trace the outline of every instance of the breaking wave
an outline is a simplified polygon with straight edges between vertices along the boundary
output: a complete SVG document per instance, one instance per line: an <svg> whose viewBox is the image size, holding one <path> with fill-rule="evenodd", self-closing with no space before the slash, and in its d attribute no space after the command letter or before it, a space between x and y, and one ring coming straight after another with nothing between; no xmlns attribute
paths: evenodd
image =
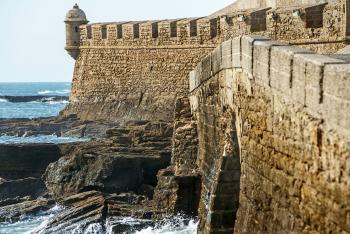
<svg viewBox="0 0 350 234"><path fill-rule="evenodd" d="M184 217L179 215L179 216L172 217L161 221L157 223L156 223L154 227L148 227L139 231L136 231L135 234L195 234L197 233L198 221L191 219L184 218Z"/></svg>
<svg viewBox="0 0 350 234"><path fill-rule="evenodd" d="M70 92L70 90L68 89L65 89L61 90L50 90L38 91L39 96L40 95L51 94L69 94Z"/></svg>
<svg viewBox="0 0 350 234"><path fill-rule="evenodd" d="M0 234L32 234L37 233L37 231L44 227L49 221L52 218L59 212L63 209L61 206L57 205L47 211L43 212L41 212L35 216L29 216L23 217L20 221L13 223L0 223Z"/></svg>
<svg viewBox="0 0 350 234"><path fill-rule="evenodd" d="M0 98L0 102L8 102L8 100Z"/></svg>
<svg viewBox="0 0 350 234"><path fill-rule="evenodd" d="M62 100L64 101L52 101L46 102L51 105L62 104L67 104L70 102L66 100Z"/></svg>
<svg viewBox="0 0 350 234"><path fill-rule="evenodd" d="M198 222L192 219L187 219L181 216L177 216L157 222L156 224L149 224L153 222L150 220L135 219L130 217L121 218L117 223L127 225L129 229L118 229L117 233L126 234L196 234L197 230ZM24 218L18 222L14 223L8 223L0 224L0 234L36 234L41 233L46 226L55 215L63 210L63 207L57 205L48 211L39 213L38 215ZM92 223L87 226L78 224L75 229L70 233L75 234L112 234L113 232L112 227L107 224L105 225L96 223ZM143 229L138 228L140 224L145 224Z"/></svg>

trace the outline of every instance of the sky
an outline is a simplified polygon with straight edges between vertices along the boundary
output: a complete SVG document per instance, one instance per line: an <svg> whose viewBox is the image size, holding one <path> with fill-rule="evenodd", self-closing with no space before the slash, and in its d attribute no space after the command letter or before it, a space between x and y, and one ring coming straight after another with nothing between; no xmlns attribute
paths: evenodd
<svg viewBox="0 0 350 234"><path fill-rule="evenodd" d="M230 4L234 0L176 0L172 1L168 0L0 0L0 19L1 25L0 48L0 82L46 82L71 81L73 75L74 61L64 50L65 42L65 35L64 20L65 14L76 2L85 12L90 23L99 22L109 22L135 20L166 19L173 18L206 16Z"/></svg>

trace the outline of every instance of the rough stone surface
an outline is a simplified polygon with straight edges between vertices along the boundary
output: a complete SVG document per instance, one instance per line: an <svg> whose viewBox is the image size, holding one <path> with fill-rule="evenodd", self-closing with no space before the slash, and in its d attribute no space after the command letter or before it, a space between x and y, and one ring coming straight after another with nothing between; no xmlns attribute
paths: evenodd
<svg viewBox="0 0 350 234"><path fill-rule="evenodd" d="M46 185L50 193L56 197L90 190L92 189L110 193L131 191L145 193L149 193L146 185L152 186L156 186L156 175L159 170L167 167L170 163L170 138L172 134L172 127L168 124L156 122L139 121L130 123L124 128L115 128L107 131L108 139L98 141L79 144L56 162L49 165L43 177Z"/></svg>
<svg viewBox="0 0 350 234"><path fill-rule="evenodd" d="M323 53L333 53L346 46L347 42L345 35L346 15L343 1L331 1L327 4L322 1L291 1L238 1L233 9L221 11L209 17L156 21L101 23L80 26L80 54L76 62L70 103L62 114L78 114L83 120L91 120L104 119L116 121L139 120L172 120L175 100L187 94L188 82L187 75L210 51L219 45L223 40L243 35L255 34L294 44ZM247 9L236 9L242 5L251 7ZM215 69L217 64L215 58L213 64ZM296 11L300 12L300 16L294 15Z"/></svg>
<svg viewBox="0 0 350 234"><path fill-rule="evenodd" d="M34 199L35 199L45 194L46 190L46 189L45 185L41 179L42 178L36 178L31 177L27 178L0 182L0 202L1 200L12 199L18 197L25 197L29 196Z"/></svg>
<svg viewBox="0 0 350 234"><path fill-rule="evenodd" d="M56 145L46 144L26 144L24 145L0 145L0 158L1 162L0 167L0 177L9 180L25 178L31 177L40 178L45 171L47 166L51 163L57 161L61 156L61 151L60 147Z"/></svg>
<svg viewBox="0 0 350 234"><path fill-rule="evenodd" d="M306 53L290 57L293 66L289 76L288 86L285 79L276 79L274 85L270 85L266 80L270 80L273 75L285 73L287 64L278 66L268 62L271 58L267 59L266 63L252 69L237 68L222 70L213 74L209 80L200 84L190 95L191 105L198 122L199 167L202 172L202 192L199 209L200 224L199 229L205 233L306 233L348 233L350 229L348 221L349 195L349 138L348 102L347 81L350 65L339 60L323 56ZM298 89L310 102L306 106L291 97L291 91L298 80L307 83ZM276 57L297 52L296 48L286 47L268 55ZM274 66L275 74L265 72L266 66ZM253 63L257 60L263 63L259 55L261 51L252 57ZM312 64L305 66L300 62L304 56ZM201 79L200 75L192 74L192 76ZM318 74L321 66L325 70ZM253 69L263 69L258 72Z"/></svg>
<svg viewBox="0 0 350 234"><path fill-rule="evenodd" d="M57 214L55 218L46 223L45 227L39 230L40 233L70 233L78 231L83 232L90 232L94 230L99 233L106 232L107 230L106 223L109 221L110 217L127 217L125 216L141 219L150 218L151 208L149 201L144 197L131 194L105 194L95 191L90 191L88 192L80 193L63 199L59 201L59 205L66 207L63 211ZM118 230L118 224L109 223L111 230Z"/></svg>
<svg viewBox="0 0 350 234"><path fill-rule="evenodd" d="M184 98L180 98L176 101L175 110L174 132L172 138L172 165L158 173L158 181L153 200L155 213L159 217L173 215L179 213L195 216L197 213L200 189L200 177L196 165L198 147L197 132L197 124L193 117L191 112L189 99L185 97Z"/></svg>

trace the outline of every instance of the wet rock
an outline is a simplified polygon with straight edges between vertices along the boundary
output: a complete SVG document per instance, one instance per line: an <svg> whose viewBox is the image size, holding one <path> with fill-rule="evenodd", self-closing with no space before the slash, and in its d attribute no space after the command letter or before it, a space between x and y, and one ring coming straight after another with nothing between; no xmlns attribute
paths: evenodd
<svg viewBox="0 0 350 234"><path fill-rule="evenodd" d="M31 178L26 178L22 179L6 181L0 181L0 200L8 199L12 199L18 197L24 197L29 196L35 199L45 194L46 190L46 188L43 182L40 178L36 178L30 177Z"/></svg>
<svg viewBox="0 0 350 234"><path fill-rule="evenodd" d="M19 203L22 203L23 202L32 200L33 199L29 196L25 196L27 197L22 197L8 198L0 201L0 207L7 206Z"/></svg>
<svg viewBox="0 0 350 234"><path fill-rule="evenodd" d="M106 131L110 128L114 127L119 125L116 123L111 123L100 121L82 121L77 118L76 115L64 116L42 118L26 119L0 119L0 135L23 136L46 135L52 135L68 137L76 137L97 138L101 138L106 136Z"/></svg>
<svg viewBox="0 0 350 234"><path fill-rule="evenodd" d="M22 199L18 199L19 203L7 205L0 207L0 222L14 222L18 221L21 217L25 216L38 214L40 212L48 210L53 207L55 203L53 200L42 198L35 200L28 200L24 201L26 198ZM12 201L15 202L16 198Z"/></svg>
<svg viewBox="0 0 350 234"><path fill-rule="evenodd" d="M63 101L68 101L69 97L65 96L57 96L53 95L51 96L39 95L37 96L0 96L0 99L3 99L9 101L7 102L12 102L16 103L21 102L45 102L56 101L54 102Z"/></svg>
<svg viewBox="0 0 350 234"><path fill-rule="evenodd" d="M128 216L138 218L142 217L143 215L151 210L150 204L145 197L138 196L133 194L106 194L96 191L90 191L71 196L60 200L59 203L65 207L64 211L57 215L51 220L48 223L43 229L38 232L43 233L70 233L78 229L83 233L88 230L94 229L98 229L99 233L105 232L107 228L106 225L107 220L119 219L115 216Z"/></svg>
<svg viewBox="0 0 350 234"><path fill-rule="evenodd" d="M45 171L47 166L51 163L58 160L61 156L61 151L59 146L50 144L34 144L18 145L14 144L8 145L0 145L0 177L1 177L7 180L13 180L26 178L31 177L40 178Z"/></svg>
<svg viewBox="0 0 350 234"><path fill-rule="evenodd" d="M58 197L85 191L93 190L97 190L105 192L114 193L130 191L137 191L139 187L143 184L155 185L157 180L156 175L159 170L168 166L170 162L170 153L162 153L152 152L140 154L131 151L127 152L113 152L113 147L106 143L96 143L91 142L77 148L68 155L49 165L43 177L48 190L53 196Z"/></svg>
<svg viewBox="0 0 350 234"><path fill-rule="evenodd" d="M106 131L107 139L82 143L56 162L49 165L45 173L43 178L48 189L51 195L57 197L92 190L96 190L109 193L118 193L131 191L138 192L142 185L155 186L157 182L156 176L159 170L167 167L170 163L170 156L172 129L171 125L163 122L136 121L127 123L124 127L119 126ZM146 192L148 196L152 196L153 191L148 187Z"/></svg>

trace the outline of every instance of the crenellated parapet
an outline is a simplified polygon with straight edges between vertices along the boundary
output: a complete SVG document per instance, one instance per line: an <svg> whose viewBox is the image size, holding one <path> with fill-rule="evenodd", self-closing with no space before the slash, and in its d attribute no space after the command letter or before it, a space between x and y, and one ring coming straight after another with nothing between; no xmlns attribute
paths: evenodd
<svg viewBox="0 0 350 234"><path fill-rule="evenodd" d="M334 52L344 47L347 42L347 33L349 24L347 20L348 12L348 5L346 0L338 1L323 2L318 3L312 2L306 5L289 4L288 6L266 4L261 5L260 8L236 8L216 13L208 17L175 19L146 21L130 21L107 23L82 24L79 29L80 35L80 44L81 48L93 47L110 47L117 46L121 47L140 46L144 47L149 46L215 46L227 39L238 36L252 34L267 36L276 40L285 41L292 44L301 45L318 52Z"/></svg>
<svg viewBox="0 0 350 234"><path fill-rule="evenodd" d="M156 21L142 21L107 23L84 25L80 26L81 36L81 46L129 46L133 45L138 46L157 46L180 45L190 45L197 44L201 45L216 44L219 39L219 19L199 18L183 18L185 19L180 19Z"/></svg>
<svg viewBox="0 0 350 234"><path fill-rule="evenodd" d="M302 45L312 50L324 53L329 53L334 52L343 47L347 43L346 30L347 21L345 15L345 5L340 1L335 2L314 4L304 5L288 6L273 8L269 7L252 9L236 9L219 16L220 18L220 32L226 40L227 39L242 35L253 34L267 36L276 40L284 41L293 44Z"/></svg>

